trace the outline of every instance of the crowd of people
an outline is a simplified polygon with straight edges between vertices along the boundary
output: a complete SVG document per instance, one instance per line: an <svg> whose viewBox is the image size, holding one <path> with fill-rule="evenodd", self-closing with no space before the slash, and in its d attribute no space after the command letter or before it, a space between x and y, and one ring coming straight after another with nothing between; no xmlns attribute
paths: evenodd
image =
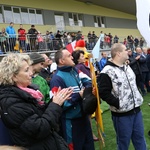
<svg viewBox="0 0 150 150"><path fill-rule="evenodd" d="M76 51L71 54L68 50L63 49L56 52L55 57L55 62L45 54L33 53L30 54L12 53L4 57L0 63L0 105L1 111L0 129L3 125L4 129L1 135L3 135L0 140L1 144L5 144L16 145L18 149L37 150L59 150L62 148L65 150L69 149L72 150L94 150L94 141L89 114L83 112L82 105L83 97L85 90L92 86L90 70L85 64L84 52L81 49ZM140 79L138 78L136 73L137 69L141 69L149 54L145 55L146 50L142 51L140 47L136 47L136 53L130 59L132 50L129 48L127 49L125 45L120 43L114 43L111 48L111 58L107 61L107 54L103 52L102 64L99 71L100 73L97 77L98 88L100 97L110 105L110 108L113 122L117 137L117 146L119 150L124 149L128 149L131 138L135 149L146 150L146 144L144 136L144 129L140 107L143 101L143 97L149 89L149 87L142 93L142 86L146 85L143 77L149 78L149 73L141 70ZM139 68L135 69L132 64L136 63ZM4 140L9 137L11 141ZM137 81L141 81L138 85ZM91 88L93 94L94 89ZM140 88L141 94L140 93L138 88ZM140 65L140 58L142 61ZM52 67L54 63L55 68Z"/></svg>
<svg viewBox="0 0 150 150"><path fill-rule="evenodd" d="M75 40L85 39L80 31L72 38L70 33L65 33L61 35L60 31L54 36L52 32L47 31L46 33L45 40L50 40L50 38L57 38L57 42L59 46L58 50L55 54L55 61L45 54L40 54L36 52L30 54L12 53L5 55L0 63L0 128L2 128L0 139L0 145L13 145L17 146L16 149L39 150L94 150L94 141L100 140L92 133L90 114L83 111L83 102L86 90L94 96L95 94L92 82L89 66L85 63L86 59L84 50L76 50L71 54L67 49L63 49L62 37L66 46L68 44ZM128 42L134 37L130 36L127 38L128 44L124 43L119 43L119 39L117 35L113 37L110 32L107 36L101 30L100 37L100 48L103 49L104 47L106 37L109 36L109 41L108 45L111 50L111 58L108 59L106 52L102 52L102 57L96 65L98 72L97 79L99 94L100 97L110 105L111 114L114 127L117 136L116 140L118 150L124 149L128 149L130 141L131 139L135 148L135 149L146 150L146 144L144 136L144 130L142 118L142 113L140 107L143 102L143 98L150 89L149 83L150 75L150 50L142 46L136 37L132 44ZM9 27L1 31L5 32L1 34L4 40L0 42L6 49L7 45L13 52L17 38L12 22ZM34 25L31 25L31 29L28 30L28 37L33 51L35 51L38 38L39 48L42 49L42 36L40 32L36 30ZM18 40L23 51L26 44L26 32L21 24L18 33ZM96 44L97 37L94 31L88 33L88 43L91 48ZM47 41L47 46L51 47L51 42Z"/></svg>
<svg viewBox="0 0 150 150"><path fill-rule="evenodd" d="M44 50L59 50L62 48L64 48L69 44L75 40L77 41L80 39L84 39L86 44L86 48L91 51L94 47L99 38L100 38L100 48L102 49L111 48L112 43L116 43L120 42L129 47L133 50L138 44L142 48L144 44L144 40L142 38L138 39L136 36L135 39L132 35L128 36L126 37L128 38L121 39L116 35L114 36L110 33L107 34L102 32L101 30L100 35L96 35L94 30L93 32L89 31L90 32L86 36L81 33L81 31L76 32L78 33L72 32L62 32L58 30L55 34L51 31L46 31L46 33L42 33L35 28L35 25L31 25L31 28L27 31L24 29L22 24L20 24L20 28L16 31L15 31L13 22L11 22L9 26L5 28L2 28L0 34L0 47L1 53L14 52L14 51L27 52L32 52Z"/></svg>

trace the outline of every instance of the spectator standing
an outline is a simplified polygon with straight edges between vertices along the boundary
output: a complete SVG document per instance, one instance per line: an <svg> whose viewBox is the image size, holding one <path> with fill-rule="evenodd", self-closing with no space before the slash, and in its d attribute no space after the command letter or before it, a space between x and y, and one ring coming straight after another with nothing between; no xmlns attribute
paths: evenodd
<svg viewBox="0 0 150 150"><path fill-rule="evenodd" d="M149 70L147 66L147 59L145 54L143 54L143 52L141 48L139 47L137 47L136 50L136 56L140 56L140 58L138 60L142 73L142 79L143 79L140 83L140 88L143 96L147 95L146 94L145 85L148 93L149 91L150 93L149 78Z"/></svg>
<svg viewBox="0 0 150 150"><path fill-rule="evenodd" d="M72 39L72 42L77 39L76 38L74 31L71 35Z"/></svg>
<svg viewBox="0 0 150 150"><path fill-rule="evenodd" d="M147 51L147 66L149 70L149 81L150 79L150 48L148 48Z"/></svg>
<svg viewBox="0 0 150 150"><path fill-rule="evenodd" d="M134 45L133 47L134 41L132 36L128 36L127 39L128 39L127 43L128 41L128 46L133 52L134 50Z"/></svg>
<svg viewBox="0 0 150 150"><path fill-rule="evenodd" d="M50 50L54 50L55 38L52 31L51 33L50 31Z"/></svg>
<svg viewBox="0 0 150 150"><path fill-rule="evenodd" d="M60 45L60 48L62 48L62 43L61 38L62 36L59 30L58 30L55 36L56 39L55 44L59 45ZM58 41L58 42L57 43L57 41ZM60 44L58 44L58 43L59 43Z"/></svg>
<svg viewBox="0 0 150 150"><path fill-rule="evenodd" d="M44 40L44 39L40 31L39 30L37 35L38 47L39 52L40 51L45 49Z"/></svg>
<svg viewBox="0 0 150 150"><path fill-rule="evenodd" d="M92 50L93 49L92 42L92 35L90 30L87 36L88 37L89 49Z"/></svg>
<svg viewBox="0 0 150 150"><path fill-rule="evenodd" d="M135 48L139 45L139 39L136 37L134 40L134 44Z"/></svg>
<svg viewBox="0 0 150 150"><path fill-rule="evenodd" d="M47 49L50 50L50 32L48 31L46 31L45 40L47 45Z"/></svg>
<svg viewBox="0 0 150 150"><path fill-rule="evenodd" d="M140 88L140 82L143 82L142 77L142 73L139 63L139 61L138 61L140 57L140 55L136 56L137 55L133 52L132 51L129 47L128 49L128 53L129 59L128 65L129 64L135 74L136 78L136 83L138 88Z"/></svg>
<svg viewBox="0 0 150 150"><path fill-rule="evenodd" d="M110 39L109 47L111 47L113 35L112 37L111 33L110 33L107 35L111 38Z"/></svg>
<svg viewBox="0 0 150 150"><path fill-rule="evenodd" d="M127 47L127 40L128 39L124 38L123 44Z"/></svg>
<svg viewBox="0 0 150 150"><path fill-rule="evenodd" d="M100 71L102 71L102 70L106 64L107 62L107 53L106 52L102 52L101 54L102 58L100 59L99 64Z"/></svg>
<svg viewBox="0 0 150 150"><path fill-rule="evenodd" d="M22 146L30 150L56 150L60 149L59 147L63 148L67 150L69 149L67 147L63 141L64 141L57 133L59 126L59 121L62 111L62 105L64 101L68 99L72 93L72 89L62 89L60 92L60 87L57 93L55 93L53 97L52 102L46 105L42 103L42 94L31 86L32 73L30 69L30 60L28 55L22 54L9 54L5 57L4 57L0 63L0 96L1 118L10 133L12 141L15 146Z"/></svg>
<svg viewBox="0 0 150 150"><path fill-rule="evenodd" d="M81 105L83 93L83 86L86 87L91 87L91 80L87 75L82 73L81 71L79 74L79 70L77 71L74 67L73 57L72 56L68 50L60 50L56 52L55 57L56 64L58 65L57 70L53 76L53 77L50 84L52 92L52 93L56 92L59 87L64 88L71 87L73 90L73 94L71 95L71 99L65 102L63 106L63 112L61 122L61 131L60 131L63 137L67 142L69 146L70 149L77 150L85 149L86 150L94 150L94 144L93 140L91 127L88 115L83 115Z"/></svg>
<svg viewBox="0 0 150 150"><path fill-rule="evenodd" d="M78 51L74 51L72 54L74 63L75 63L75 68L76 68L81 71L89 77L91 78L90 68L85 65L85 62L84 51L80 50L76 50ZM98 139L94 133L93 134L93 139L94 141L98 141ZM90 123L91 121L91 115L93 114L90 114L89 117ZM92 127L92 124L91 125Z"/></svg>
<svg viewBox="0 0 150 150"><path fill-rule="evenodd" d="M93 31L92 34L92 50L95 45L97 41L97 36L95 35L95 31Z"/></svg>
<svg viewBox="0 0 150 150"><path fill-rule="evenodd" d="M135 75L129 65L125 65L126 60L127 62L128 56L128 51L127 53L126 48L123 44L119 43L116 43L112 46L111 51L112 60L111 62L109 61L101 72L99 77L98 80L99 91L100 97L110 105L110 107L113 123L116 132L117 148L119 150L128 150L129 148L130 140L132 140L133 145L136 150L147 150L144 135L144 130L142 118L142 113L140 109L140 107L143 103L143 99L141 95L138 90L135 79Z"/></svg>
<svg viewBox="0 0 150 150"><path fill-rule="evenodd" d="M32 78L32 83L38 86L39 91L43 94L43 99L47 104L50 100L50 94L49 96L50 89L48 85L46 80L42 77L39 74L41 70L43 67L43 62L45 62L45 61L44 57L40 56L42 55L38 53L32 53L29 55L32 62L31 68L33 73Z"/></svg>
<svg viewBox="0 0 150 150"><path fill-rule="evenodd" d="M23 30L23 26L24 25L20 24L20 28L18 30L18 36L19 46L22 50L24 53L26 50L26 32L24 28Z"/></svg>
<svg viewBox="0 0 150 150"><path fill-rule="evenodd" d="M9 38L9 51L14 51L14 47L16 44L16 32L13 26L14 26L14 23L12 22L10 22L10 24L6 29L7 34L8 32Z"/></svg>
<svg viewBox="0 0 150 150"><path fill-rule="evenodd" d="M2 28L2 29L0 33L0 50L4 53L8 51L8 40L9 36L7 32L6 33L5 28Z"/></svg>
<svg viewBox="0 0 150 150"><path fill-rule="evenodd" d="M29 36L30 45L30 49L34 51L36 50L36 41L38 32L35 28L35 25L31 25L31 27L28 32Z"/></svg>
<svg viewBox="0 0 150 150"><path fill-rule="evenodd" d="M144 42L143 38L140 38L139 45L142 49L143 47Z"/></svg>
<svg viewBox="0 0 150 150"><path fill-rule="evenodd" d="M67 33L67 39L69 45L72 41L72 38L70 34L70 32Z"/></svg>
<svg viewBox="0 0 150 150"><path fill-rule="evenodd" d="M114 43L118 43L119 38L116 34L114 38Z"/></svg>
<svg viewBox="0 0 150 150"><path fill-rule="evenodd" d="M82 38L82 34L81 31L78 31L76 35L76 41L80 40Z"/></svg>
<svg viewBox="0 0 150 150"><path fill-rule="evenodd" d="M40 72L39 75L44 78L47 82L47 83L49 86L50 88L50 81L51 77L50 79L51 74L49 68L49 67L52 63L52 62L46 54L41 54L41 55L45 60L45 62L43 62L43 67Z"/></svg>
<svg viewBox="0 0 150 150"><path fill-rule="evenodd" d="M100 48L103 49L104 43L104 38L105 36L102 30L100 33Z"/></svg>

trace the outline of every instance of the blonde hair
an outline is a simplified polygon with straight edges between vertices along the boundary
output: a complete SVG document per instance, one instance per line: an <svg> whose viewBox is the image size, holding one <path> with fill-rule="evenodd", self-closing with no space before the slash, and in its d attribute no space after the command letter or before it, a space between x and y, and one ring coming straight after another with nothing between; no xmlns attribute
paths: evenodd
<svg viewBox="0 0 150 150"><path fill-rule="evenodd" d="M14 85L15 83L12 78L16 73L17 75L19 71L22 66L22 62L25 61L30 65L31 64L30 57L28 55L24 54L18 54L14 53L16 54L11 53L4 57L3 58L0 63L0 86L1 84L6 85Z"/></svg>
<svg viewBox="0 0 150 150"><path fill-rule="evenodd" d="M28 150L26 148L13 146L0 146L0 150Z"/></svg>

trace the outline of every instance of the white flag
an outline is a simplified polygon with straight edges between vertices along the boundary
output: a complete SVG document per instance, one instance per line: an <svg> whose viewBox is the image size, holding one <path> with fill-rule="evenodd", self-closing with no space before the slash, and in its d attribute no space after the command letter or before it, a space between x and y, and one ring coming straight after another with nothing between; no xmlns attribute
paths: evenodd
<svg viewBox="0 0 150 150"><path fill-rule="evenodd" d="M138 29L146 41L149 47L150 45L150 0L136 0L136 9L137 25Z"/></svg>
<svg viewBox="0 0 150 150"><path fill-rule="evenodd" d="M99 58L100 44L101 37L100 36L97 42L92 51L93 56L94 60L95 58Z"/></svg>

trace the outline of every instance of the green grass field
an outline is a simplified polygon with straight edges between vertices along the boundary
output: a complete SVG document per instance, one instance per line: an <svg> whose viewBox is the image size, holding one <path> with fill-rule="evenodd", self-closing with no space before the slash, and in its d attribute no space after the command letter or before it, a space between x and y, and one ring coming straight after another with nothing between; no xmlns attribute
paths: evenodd
<svg viewBox="0 0 150 150"><path fill-rule="evenodd" d="M106 150L114 150L118 149L116 147L116 137L112 122L111 118L111 114L108 108L108 105L104 102L102 102L101 106L102 110L104 110L102 117L103 117L103 121L105 136L104 141L105 139L105 147L101 149ZM147 142L147 147L148 149L146 150L150 150L150 137L148 137L148 132L150 129L150 106L149 108L148 104L150 101L150 93L148 94L144 97L144 101L142 107L141 107L143 115L144 126L146 142ZM92 124L93 132L94 132L96 136L97 134L96 125L94 119L92 119ZM100 147L99 142L95 142L95 150L100 150ZM130 142L130 145L129 150L134 150L134 148L132 144L132 142Z"/></svg>

